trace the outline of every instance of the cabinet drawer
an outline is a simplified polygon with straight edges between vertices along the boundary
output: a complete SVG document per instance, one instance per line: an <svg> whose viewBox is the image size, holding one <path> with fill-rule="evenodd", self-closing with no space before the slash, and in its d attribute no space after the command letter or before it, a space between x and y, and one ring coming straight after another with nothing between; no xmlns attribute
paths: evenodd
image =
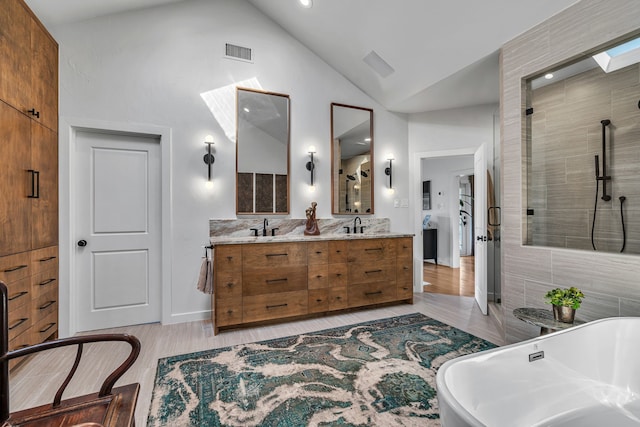
<svg viewBox="0 0 640 427"><path fill-rule="evenodd" d="M58 290L57 287L48 290L48 291L41 294L38 298L34 298L32 302L32 312L33 322L36 323L48 316L52 313L57 311Z"/></svg>
<svg viewBox="0 0 640 427"><path fill-rule="evenodd" d="M347 262L347 240L341 241L329 241L329 263L332 264L339 263L343 263Z"/></svg>
<svg viewBox="0 0 640 427"><path fill-rule="evenodd" d="M218 299L215 307L215 327L233 325L242 323L242 298L232 298L226 299Z"/></svg>
<svg viewBox="0 0 640 427"><path fill-rule="evenodd" d="M348 299L349 307L355 307L388 302L396 300L396 287L395 283L381 282L373 283L351 286L348 289Z"/></svg>
<svg viewBox="0 0 640 427"><path fill-rule="evenodd" d="M329 309L332 310L339 310L348 308L348 303L347 286L341 287L335 287L329 288L329 300L330 298Z"/></svg>
<svg viewBox="0 0 640 427"><path fill-rule="evenodd" d="M398 259L396 267L396 282L399 284L403 283L407 283L412 284L413 280L413 274L412 270L413 260L411 259Z"/></svg>
<svg viewBox="0 0 640 427"><path fill-rule="evenodd" d="M398 282L396 292L397 290L397 298L400 299L408 299L413 297L413 288L412 283L409 283L405 282L403 283L399 283Z"/></svg>
<svg viewBox="0 0 640 427"><path fill-rule="evenodd" d="M221 272L228 273L241 272L242 268L242 245L223 245L214 247L214 270L216 273Z"/></svg>
<svg viewBox="0 0 640 427"><path fill-rule="evenodd" d="M44 271L53 269L57 271L58 267L58 246L52 246L50 247L44 248L32 251L31 252L30 263L31 261L31 274L36 274L40 273Z"/></svg>
<svg viewBox="0 0 640 427"><path fill-rule="evenodd" d="M13 339L25 331L28 330L32 323L31 314L31 304L23 305L8 313L8 322L9 340Z"/></svg>
<svg viewBox="0 0 640 427"><path fill-rule="evenodd" d="M325 288L329 286L329 268L328 264L322 264L320 265L310 265L308 268L308 289L314 289Z"/></svg>
<svg viewBox="0 0 640 427"><path fill-rule="evenodd" d="M329 288L325 288L323 289L317 289L309 290L308 294L309 294L308 312L311 313L324 312L329 310L330 305Z"/></svg>
<svg viewBox="0 0 640 427"><path fill-rule="evenodd" d="M45 293L50 292L53 288L57 289L58 285L57 275L58 275L57 270L48 270L44 272L31 277L31 284L32 298L38 298Z"/></svg>
<svg viewBox="0 0 640 427"><path fill-rule="evenodd" d="M29 330L19 335L13 339L9 341L8 347L9 351L15 350L30 346L36 343L32 341L33 339L32 335ZM27 357L21 357L23 358L13 359L9 361L9 369L11 369L18 364L27 359Z"/></svg>
<svg viewBox="0 0 640 427"><path fill-rule="evenodd" d="M243 282L242 291L244 296L248 296L283 292L287 292L307 289L307 270L306 266L296 266L294 267L281 267L276 269L266 268L246 270L243 275Z"/></svg>
<svg viewBox="0 0 640 427"><path fill-rule="evenodd" d="M376 263L355 263L349 265L348 270L349 284L355 284L379 282L380 281L395 282L396 268L394 260Z"/></svg>
<svg viewBox="0 0 640 427"><path fill-rule="evenodd" d="M306 243L301 242L299 243L279 243L251 244L243 245L243 267L252 269L259 268L276 268L290 266L307 265L307 247Z"/></svg>
<svg viewBox="0 0 640 427"><path fill-rule="evenodd" d="M31 275L30 266L30 257L28 252L18 254L0 257L0 280L8 284L14 281L27 277Z"/></svg>
<svg viewBox="0 0 640 427"><path fill-rule="evenodd" d="M308 295L307 291L294 291L274 294L258 295L243 298L243 322L252 322L294 316L307 314L308 310Z"/></svg>
<svg viewBox="0 0 640 427"><path fill-rule="evenodd" d="M340 263L338 264L330 264L328 268L329 270L328 274L329 276L329 286L333 287L340 286L346 286L348 277L348 267L346 263Z"/></svg>
<svg viewBox="0 0 640 427"><path fill-rule="evenodd" d="M32 296L31 297L30 282L31 284L30 278L26 278L13 282L7 285L8 295L8 308L10 313L16 309L23 306L27 305L28 306L31 300Z"/></svg>
<svg viewBox="0 0 640 427"><path fill-rule="evenodd" d="M235 273L225 272L220 272L216 273L214 286L215 294L218 298L233 298L242 296L242 272L240 271Z"/></svg>
<svg viewBox="0 0 640 427"><path fill-rule="evenodd" d="M32 335L32 340L35 344L43 342L46 340L58 331L58 322L57 309L53 312L49 313L46 317L42 318L39 322L35 323L33 328Z"/></svg>
<svg viewBox="0 0 640 427"><path fill-rule="evenodd" d="M326 242L316 242L308 243L307 251L308 261L308 265L327 264L329 257L329 243L325 241Z"/></svg>
<svg viewBox="0 0 640 427"><path fill-rule="evenodd" d="M396 259L396 244L395 239L362 239L361 240L348 241L348 262L366 263L373 262L379 262L385 260Z"/></svg>
<svg viewBox="0 0 640 427"><path fill-rule="evenodd" d="M413 245L412 238L408 237L396 239L396 251L398 259L412 259L413 255Z"/></svg>

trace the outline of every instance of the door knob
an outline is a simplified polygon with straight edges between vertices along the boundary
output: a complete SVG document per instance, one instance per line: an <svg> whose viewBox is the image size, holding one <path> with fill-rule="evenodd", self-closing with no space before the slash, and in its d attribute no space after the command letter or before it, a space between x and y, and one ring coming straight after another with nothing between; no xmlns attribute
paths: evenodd
<svg viewBox="0 0 640 427"><path fill-rule="evenodd" d="M77 242L77 245L81 247L85 247L87 245L87 241L83 239Z"/></svg>

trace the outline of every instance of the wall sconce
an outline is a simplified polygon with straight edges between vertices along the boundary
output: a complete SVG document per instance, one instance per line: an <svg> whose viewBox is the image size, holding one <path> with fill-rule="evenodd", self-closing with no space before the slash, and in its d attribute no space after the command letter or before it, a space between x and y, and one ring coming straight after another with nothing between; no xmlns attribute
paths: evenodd
<svg viewBox="0 0 640 427"><path fill-rule="evenodd" d="M209 187L213 185L211 178L211 172L212 168L211 165L215 162L215 158L212 152L212 145L214 144L213 136L207 135L204 142L207 146L207 152L203 158L205 164L207 164L208 170L208 175L207 186Z"/></svg>
<svg viewBox="0 0 640 427"><path fill-rule="evenodd" d="M385 168L385 174L390 177L389 178L389 189L393 191L392 178L392 162L394 159L394 155L390 153L387 155L387 159L389 163L388 167Z"/></svg>
<svg viewBox="0 0 640 427"><path fill-rule="evenodd" d="M316 150L315 146L310 146L308 150L308 152L310 155L310 161L306 163L306 169L311 172L310 173L310 185L313 190L314 186L314 171L315 167L314 158L314 154Z"/></svg>

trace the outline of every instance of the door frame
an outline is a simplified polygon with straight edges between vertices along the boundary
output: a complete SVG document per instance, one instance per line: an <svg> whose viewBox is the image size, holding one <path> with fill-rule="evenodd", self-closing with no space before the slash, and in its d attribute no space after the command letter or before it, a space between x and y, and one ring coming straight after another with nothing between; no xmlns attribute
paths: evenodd
<svg viewBox="0 0 640 427"><path fill-rule="evenodd" d="M458 149L433 151L428 151L416 152L412 154L413 160L410 165L410 180L411 194L414 194L413 200L422 201L422 188L421 165L422 160L431 158L474 155L478 147L467 147ZM423 284L424 280L423 257L422 236L422 202L414 203L414 235L417 237L413 239L414 243L414 292L420 293L424 292L424 288Z"/></svg>
<svg viewBox="0 0 640 427"><path fill-rule="evenodd" d="M161 285L161 323L170 323L171 311L171 240L172 209L171 204L171 128L153 125L106 121L69 117L61 117L59 131L59 206L60 224L59 247L59 337L73 336L78 330L77 308L78 300L76 292L78 285L75 275L75 239L76 235L74 206L77 201L76 192L76 171L72 169L75 160L74 156L78 131L115 134L127 134L158 138L160 144L161 166L161 270L160 275Z"/></svg>

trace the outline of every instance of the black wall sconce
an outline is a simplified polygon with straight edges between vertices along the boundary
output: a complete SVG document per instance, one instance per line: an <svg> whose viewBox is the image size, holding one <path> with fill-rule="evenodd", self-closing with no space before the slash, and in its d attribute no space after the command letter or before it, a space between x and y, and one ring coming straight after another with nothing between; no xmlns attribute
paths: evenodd
<svg viewBox="0 0 640 427"><path fill-rule="evenodd" d="M306 163L306 169L311 172L310 173L310 185L313 189L314 185L314 171L315 167L314 158L314 154L316 150L315 146L310 146L308 152L310 155L310 159L311 160Z"/></svg>
<svg viewBox="0 0 640 427"><path fill-rule="evenodd" d="M212 135L207 135L204 142L207 146L207 152L203 158L205 164L207 164L208 170L208 176L207 185L212 185L211 174L212 167L210 166L215 162L215 158L212 152L212 146L214 143Z"/></svg>
<svg viewBox="0 0 640 427"><path fill-rule="evenodd" d="M389 178L389 189L393 190L392 179L392 163L394 159L394 158L393 154L388 154L387 159L389 163L388 167L385 168L385 174L390 177Z"/></svg>

